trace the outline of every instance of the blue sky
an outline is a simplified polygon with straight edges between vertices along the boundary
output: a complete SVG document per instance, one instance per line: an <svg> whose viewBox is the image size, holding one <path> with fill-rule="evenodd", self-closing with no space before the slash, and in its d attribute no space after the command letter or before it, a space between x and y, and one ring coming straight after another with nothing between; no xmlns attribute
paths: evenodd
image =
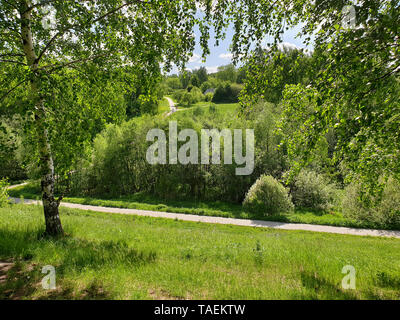
<svg viewBox="0 0 400 320"><path fill-rule="evenodd" d="M199 42L200 34L198 30L195 31L196 39L196 47L194 53L186 67L191 70L199 68L203 66L207 67L208 73L212 73L217 71L218 66L226 65L231 63L231 57L229 49L233 34L233 28L229 28L227 31L226 39L220 42L218 47L214 46L215 42L214 34L212 32L210 35L209 45L210 47L210 54L207 58L205 63L203 63L201 57L202 51L200 47ZM283 36L283 42L287 44L291 44L301 48L305 47L301 39L295 37L299 31L301 27L299 26L285 32ZM173 68L173 70L169 73L172 74L177 73L177 68Z"/></svg>

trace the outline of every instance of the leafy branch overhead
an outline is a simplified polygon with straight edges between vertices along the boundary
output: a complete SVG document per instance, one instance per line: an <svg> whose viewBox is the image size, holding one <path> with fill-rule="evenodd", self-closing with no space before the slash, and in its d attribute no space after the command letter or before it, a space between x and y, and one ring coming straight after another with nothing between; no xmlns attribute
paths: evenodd
<svg viewBox="0 0 400 320"><path fill-rule="evenodd" d="M59 175L67 174L96 134L109 122L120 123L125 115L124 98L129 94L150 104L155 100L152 91L162 75L161 70L169 71L174 63L183 71L196 46L194 31L199 30L203 59L210 51L210 35L215 34L216 43L225 38L228 25L233 27L231 50L234 62L243 61L247 70L247 82L242 93L242 104L248 111L260 97L282 105L284 114L280 129L294 169L308 163L321 137L332 131L337 139L335 156L352 174L373 182L377 176L386 175L400 176L399 91L398 74L400 70L399 33L400 12L398 1L381 1L307 0L239 0L235 1L217 0L0 0L0 114L10 116L18 115L22 118L31 157L35 159L41 179L42 195L48 233L55 235L62 233L58 210L59 202L54 198L55 166ZM301 35L306 45L313 44L314 51L311 57L305 53L287 54L280 52L279 47L284 31L302 25ZM343 6L354 4L357 24L352 28L342 24L345 14ZM304 68L311 70L309 74L301 73Z"/></svg>

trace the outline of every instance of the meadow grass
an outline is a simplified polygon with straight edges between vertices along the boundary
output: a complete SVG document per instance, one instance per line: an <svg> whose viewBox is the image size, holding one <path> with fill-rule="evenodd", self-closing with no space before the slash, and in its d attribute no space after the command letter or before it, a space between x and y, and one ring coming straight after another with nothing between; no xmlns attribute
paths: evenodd
<svg viewBox="0 0 400 320"><path fill-rule="evenodd" d="M202 101L188 106L186 107L180 107L179 106L178 111L185 112L191 111L192 113L195 109L200 108L204 113L209 114L210 112L210 107L211 105L215 105L217 112L222 112L220 113L234 115L237 113L239 107L239 103L221 103L215 104L210 102L206 102ZM175 113L175 117L178 117L180 112L176 114Z"/></svg>
<svg viewBox="0 0 400 320"><path fill-rule="evenodd" d="M43 238L44 220L41 206L29 205L13 205L0 209L0 261L10 260L15 263L5 283L0 283L0 299L325 299L400 299L400 239L378 238L316 233L303 231L290 231L188 222L166 219L91 212L61 207L61 217L67 236L60 239ZM41 289L40 282L43 276L40 268L49 264L56 268L56 291ZM341 285L344 275L341 271L346 264L356 268L356 290L344 290Z"/></svg>
<svg viewBox="0 0 400 320"><path fill-rule="evenodd" d="M170 111L170 107L168 102L166 98L164 97L163 99L159 100L158 105L158 113L160 113L162 114Z"/></svg>
<svg viewBox="0 0 400 320"><path fill-rule="evenodd" d="M277 215L266 215L262 212L258 213L251 213L247 211L239 204L228 203L219 201L212 202L191 200L172 200L160 199L150 195L142 193L139 193L127 196L121 196L117 198L103 196L102 198L90 197L80 197L74 196L64 197L62 201L73 203L88 205L110 207L157 211L198 215L258 220L297 223L338 226L359 228L386 229L400 229L396 226L377 225L372 223L360 222L344 217L340 212L334 211L329 212L306 209L296 209L295 211ZM11 197L22 197L28 199L40 199L40 188L38 183L32 182L28 184L7 191Z"/></svg>

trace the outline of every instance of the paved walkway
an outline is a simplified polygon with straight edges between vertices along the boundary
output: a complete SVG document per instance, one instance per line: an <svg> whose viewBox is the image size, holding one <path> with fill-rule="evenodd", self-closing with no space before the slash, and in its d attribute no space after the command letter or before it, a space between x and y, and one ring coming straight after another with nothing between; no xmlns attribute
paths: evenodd
<svg viewBox="0 0 400 320"><path fill-rule="evenodd" d="M170 115L177 111L177 109L176 105L172 99L168 97L165 97L167 100L169 104L170 108L170 112L167 113L167 116L171 116Z"/></svg>
<svg viewBox="0 0 400 320"><path fill-rule="evenodd" d="M25 183L22 183L15 185L8 186L7 189L11 189L15 188L28 184L28 182L23 182Z"/></svg>
<svg viewBox="0 0 400 320"><path fill-rule="evenodd" d="M226 218L222 217L203 216L195 215L163 212L132 209L126 209L107 207L85 205L62 202L60 205L64 207L101 212L134 215L162 218L175 219L179 220L218 224L224 224L253 227L269 228L287 230L301 230L317 232L354 235L363 236L386 237L400 238L400 231L377 230L369 229L363 229L318 225L302 224L286 223L266 221L245 219ZM41 204L41 201L24 199L24 204ZM11 198L15 203L19 203L21 200L17 198Z"/></svg>

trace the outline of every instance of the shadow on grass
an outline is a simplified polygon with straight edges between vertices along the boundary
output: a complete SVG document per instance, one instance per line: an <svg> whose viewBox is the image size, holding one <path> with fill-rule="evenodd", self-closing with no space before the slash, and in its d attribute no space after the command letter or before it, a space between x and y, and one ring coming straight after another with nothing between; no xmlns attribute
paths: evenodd
<svg viewBox="0 0 400 320"><path fill-rule="evenodd" d="M376 281L376 285L377 285L382 288L388 288L400 291L400 278L398 275L394 275L384 272L381 272L377 273Z"/></svg>
<svg viewBox="0 0 400 320"><path fill-rule="evenodd" d="M311 296L312 299L326 299L353 300L358 299L357 295L352 291L344 290L337 285L322 277L315 273L303 271L301 273L301 277L302 285L308 289L315 292ZM309 294L306 298L310 298Z"/></svg>
<svg viewBox="0 0 400 320"><path fill-rule="evenodd" d="M79 289L78 293L75 286L68 279L70 274L78 274L83 271L92 271L101 274L103 268L108 270L119 267L136 268L155 261L157 255L153 252L144 252L131 247L123 241L94 241L67 236L59 239L44 238L40 236L41 230L14 232L7 230L0 230L0 245L1 259L14 261L15 265L7 272L5 280L0 285L0 299L21 299L28 298L35 292L44 292L39 295L39 299L109 299L109 294L104 290L101 281L95 279L85 287ZM41 268L46 265L52 265L56 268L57 280L57 290L41 291L41 280L45 275L41 273Z"/></svg>
<svg viewBox="0 0 400 320"><path fill-rule="evenodd" d="M53 290L41 290L41 281L44 275L41 272L41 268L36 264L24 264L21 262L16 262L14 266L7 272L5 280L6 281L0 282L0 300L18 300L30 298L45 300L71 300L75 299L84 300L103 300L112 298L111 294L105 290L103 286L99 280L94 280L79 290L74 290L73 284L60 280L61 284L57 282L57 288Z"/></svg>

